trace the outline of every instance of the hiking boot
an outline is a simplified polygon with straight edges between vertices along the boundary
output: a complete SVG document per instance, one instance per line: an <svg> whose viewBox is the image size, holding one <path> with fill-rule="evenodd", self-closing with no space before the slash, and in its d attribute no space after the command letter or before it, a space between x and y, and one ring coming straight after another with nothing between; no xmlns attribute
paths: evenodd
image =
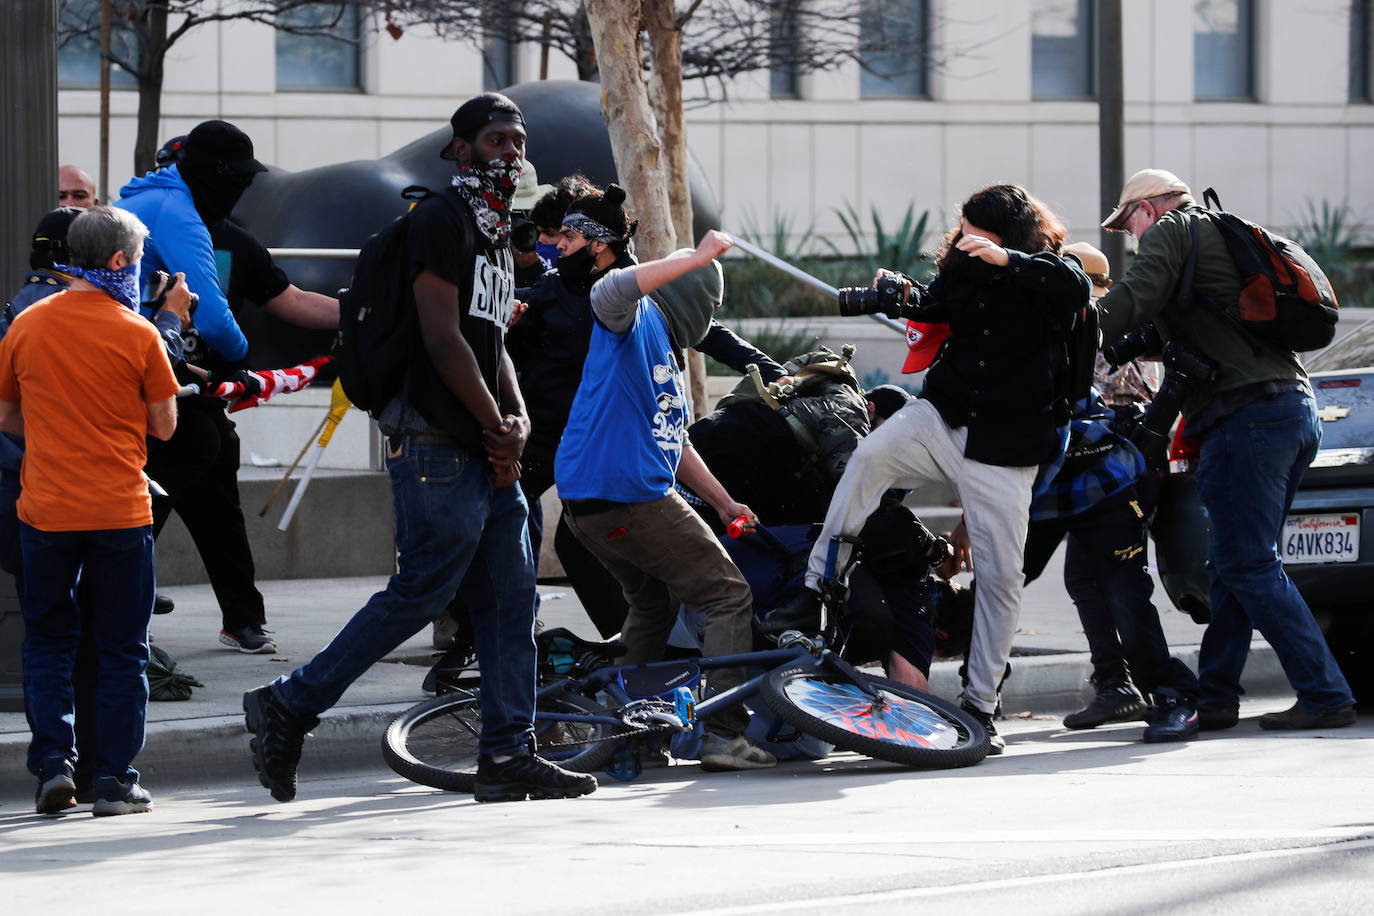
<svg viewBox="0 0 1374 916"><path fill-rule="evenodd" d="M1077 730L1094 728L1108 723L1148 719L1148 708L1142 696L1129 681L1115 680L1094 685L1096 690L1094 698L1086 707L1065 717L1063 723L1066 728Z"/></svg>
<svg viewBox="0 0 1374 916"><path fill-rule="evenodd" d="M1233 704L1218 706L1198 707L1199 727L1203 731L1216 731L1228 729L1237 725L1239 720L1238 704Z"/></svg>
<svg viewBox="0 0 1374 916"><path fill-rule="evenodd" d="M1006 744L1004 739L998 733L993 723L993 718L992 714L982 711L966 700L961 703L961 710L973 717L984 729L990 741L989 756L1001 755L1004 751Z"/></svg>
<svg viewBox="0 0 1374 916"><path fill-rule="evenodd" d="M809 588L802 588L781 605L765 613L761 618L760 627L764 633L780 633L790 630L799 630L805 632L817 632L821 625L821 596Z"/></svg>
<svg viewBox="0 0 1374 916"><path fill-rule="evenodd" d="M253 763L261 784L271 792L273 798L280 802L288 802L297 795L297 770L305 737L320 722L317 717L295 715L279 700L267 685L244 693L243 704L247 731L254 735L250 742Z"/></svg>
<svg viewBox="0 0 1374 916"><path fill-rule="evenodd" d="M1143 737L1144 743L1162 743L1183 741L1196 736L1199 731L1199 715L1192 702L1173 689L1161 687L1153 695L1154 710L1149 724L1144 730Z"/></svg>
<svg viewBox="0 0 1374 916"><path fill-rule="evenodd" d="M253 654L272 653L276 651L276 646L268 631L259 625L250 625L236 630L221 630L219 636L219 642L227 647L234 648L245 654Z"/></svg>
<svg viewBox="0 0 1374 916"><path fill-rule="evenodd" d="M43 815L55 815L77 805L75 783L73 777L73 767L70 761L59 759L44 765L40 771L35 803L36 813Z"/></svg>
<svg viewBox="0 0 1374 916"><path fill-rule="evenodd" d="M777 760L773 754L752 744L742 735L731 738L707 732L703 737L699 758L703 770L714 772L766 768L776 766Z"/></svg>
<svg viewBox="0 0 1374 916"><path fill-rule="evenodd" d="M599 785L592 775L569 772L535 755L522 754L498 763L488 756L480 756L473 796L477 802L520 801L527 799L571 798L593 793Z"/></svg>
<svg viewBox="0 0 1374 916"><path fill-rule="evenodd" d="M1338 728L1353 725L1358 721L1354 705L1315 713L1296 704L1287 710L1281 712L1262 715L1259 719L1260 728L1267 730L1308 730Z"/></svg>
<svg viewBox="0 0 1374 916"><path fill-rule="evenodd" d="M96 796L91 814L97 817L142 813L152 810L153 802L152 795L139 785L136 778L132 778L127 782L123 782L112 776L102 776L96 778L95 787Z"/></svg>
<svg viewBox="0 0 1374 916"><path fill-rule="evenodd" d="M172 598L159 593L155 595L153 607L153 614L160 615L171 613L175 608L175 604Z"/></svg>

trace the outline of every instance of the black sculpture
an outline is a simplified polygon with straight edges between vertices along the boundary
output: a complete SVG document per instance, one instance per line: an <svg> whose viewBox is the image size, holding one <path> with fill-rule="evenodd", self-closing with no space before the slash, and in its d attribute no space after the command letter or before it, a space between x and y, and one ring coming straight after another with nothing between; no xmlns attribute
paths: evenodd
<svg viewBox="0 0 1374 916"><path fill-rule="evenodd" d="M258 177L233 212L233 217L269 248L359 248L367 238L406 210L400 192L410 184L436 188L448 184L454 167L438 153L452 135L447 124L378 160L359 160L292 173L274 167ZM540 183L548 184L579 170L599 186L617 180L612 151L600 105L600 85L576 81L541 81L519 84L504 90L523 110L528 123L527 159L535 165ZM250 359L255 368L288 365L327 351L333 334L297 328L256 309L246 309L238 318L250 342ZM330 294L351 282L352 260L292 258L281 263L295 285ZM719 225L717 204L701 169L692 161L689 177L694 209L694 233L697 238Z"/></svg>

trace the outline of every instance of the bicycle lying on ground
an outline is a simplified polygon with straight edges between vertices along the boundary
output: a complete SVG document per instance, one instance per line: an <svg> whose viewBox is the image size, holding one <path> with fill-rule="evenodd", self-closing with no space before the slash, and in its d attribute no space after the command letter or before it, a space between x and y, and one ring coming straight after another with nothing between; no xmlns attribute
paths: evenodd
<svg viewBox="0 0 1374 916"><path fill-rule="evenodd" d="M777 648L740 654L626 666L612 662L624 649L624 644L588 642L561 628L541 632L537 638L540 665L535 727L538 754L574 771L592 772L609 766L612 774L626 779L638 774L641 754L661 755L666 746L678 749L700 733L703 718L758 697L792 731L769 736L785 742L806 734L837 748L916 768L950 768L977 765L989 751L989 739L978 722L950 702L903 684L860 672L825 645L825 639L790 630L777 638ZM396 773L418 783L447 791L472 792L482 723L477 690L441 685L441 694L413 707L394 720L384 736L384 757ZM763 670L741 685L698 701L694 692L703 671L736 667Z"/></svg>

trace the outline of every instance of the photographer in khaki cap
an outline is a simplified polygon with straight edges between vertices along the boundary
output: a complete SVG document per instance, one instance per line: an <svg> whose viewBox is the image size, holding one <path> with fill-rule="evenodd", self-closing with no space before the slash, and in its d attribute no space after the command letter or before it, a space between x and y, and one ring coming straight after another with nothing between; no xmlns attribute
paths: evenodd
<svg viewBox="0 0 1374 916"><path fill-rule="evenodd" d="M1179 737L1198 729L1227 729L1237 724L1240 682L1254 628L1259 630L1274 649L1298 698L1292 709L1259 717L1260 727L1272 730L1321 729L1352 725L1356 720L1353 696L1308 607L1283 569L1277 542L1299 481L1316 452L1322 434L1306 374L1294 353L1259 343L1204 302L1222 307L1235 306L1240 290L1240 276L1211 213L1194 201L1187 185L1171 172L1151 168L1132 175L1103 227L1136 236L1140 249L1129 270L1099 302L1104 342L1150 322L1168 345L1209 362L1216 370L1210 379L1197 378L1187 390L1182 409L1189 436L1202 441L1196 484L1209 516L1213 616L1203 639L1199 660L1200 693L1196 713L1178 709ZM1195 264L1191 295L1178 287L1190 259Z"/></svg>

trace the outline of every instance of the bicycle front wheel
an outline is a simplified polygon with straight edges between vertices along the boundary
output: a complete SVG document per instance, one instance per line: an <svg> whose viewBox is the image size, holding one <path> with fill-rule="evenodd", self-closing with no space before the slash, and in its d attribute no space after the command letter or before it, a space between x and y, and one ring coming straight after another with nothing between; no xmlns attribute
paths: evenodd
<svg viewBox="0 0 1374 916"><path fill-rule="evenodd" d="M977 764L989 753L989 738L979 723L952 703L906 685L880 677L858 674L877 699L842 671L821 671L796 665L772 672L762 686L762 696L772 712L794 727L845 750L857 752L873 758L919 768L955 768Z"/></svg>
<svg viewBox="0 0 1374 916"><path fill-rule="evenodd" d="M478 692L460 691L435 697L406 710L388 726L383 742L383 757L394 772L414 782L442 790L469 793L474 789L482 722ZM540 755L570 770L587 773L603 767L614 755L619 743L615 738L619 731L606 723L553 721L544 717L544 713L601 716L609 714L591 700L569 691L540 699L535 718L536 744Z"/></svg>

